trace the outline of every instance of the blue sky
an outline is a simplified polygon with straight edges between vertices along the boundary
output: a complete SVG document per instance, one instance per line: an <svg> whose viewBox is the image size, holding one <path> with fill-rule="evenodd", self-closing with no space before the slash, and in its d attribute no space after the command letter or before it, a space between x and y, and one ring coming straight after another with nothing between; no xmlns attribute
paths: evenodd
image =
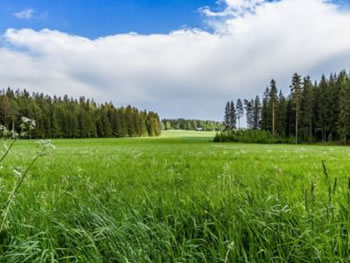
<svg viewBox="0 0 350 263"><path fill-rule="evenodd" d="M29 27L35 29L48 28L92 38L120 33L137 32L142 34L159 33L166 33L173 30L184 27L206 27L198 10L198 9L204 6L217 7L214 0L105 0L101 1L95 0L31 0L27 1L3 0L0 3L1 16L0 25L0 30L3 31L10 27L17 28ZM29 9L33 9L33 19L18 19L12 14Z"/></svg>
<svg viewBox="0 0 350 263"><path fill-rule="evenodd" d="M0 88L26 89L30 91L62 96L66 94L73 97L86 96L100 102L111 101L119 106L131 104L137 107L157 111L164 119L177 117L222 120L223 109L227 100L242 98L250 99L257 94L261 95L272 78L276 79L278 87L288 94L292 73L297 72L304 76L309 75L315 80L323 73L328 74L350 68L350 37L348 33L350 26L350 0L333 2L322 0L221 0L221 5L214 0L28 0L0 0ZM139 34L127 34L135 31Z"/></svg>
<svg viewBox="0 0 350 263"><path fill-rule="evenodd" d="M97 0L32 0L25 1L21 0L2 0L0 3L0 31L4 31L8 28L24 28L28 27L38 30L44 28L48 28L92 38L120 33L136 32L141 34L162 33L166 33L181 28L201 28L210 31L211 29L203 22L203 18L198 9L202 7L207 6L214 10L220 10L224 5L217 5L218 0L105 0L101 1ZM14 16L14 13L33 9L33 19L19 19ZM336 2L345 4L350 2L350 0L333 0Z"/></svg>

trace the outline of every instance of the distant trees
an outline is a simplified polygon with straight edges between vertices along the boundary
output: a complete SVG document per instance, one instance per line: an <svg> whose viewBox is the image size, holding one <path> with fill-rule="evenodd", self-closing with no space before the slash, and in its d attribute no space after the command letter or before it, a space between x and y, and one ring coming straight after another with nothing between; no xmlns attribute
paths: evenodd
<svg viewBox="0 0 350 263"><path fill-rule="evenodd" d="M181 119L162 119L162 125L164 130L193 130L214 131L220 131L224 129L225 125L223 122L212 121L206 120L197 120L185 119L179 118Z"/></svg>
<svg viewBox="0 0 350 263"><path fill-rule="evenodd" d="M20 119L23 116L36 120L36 128L29 137L34 138L84 138L111 137L158 136L161 131L161 124L158 114L152 112L140 111L134 107L130 106L117 108L111 102L107 103L97 104L92 100L81 97L77 99L70 98L66 95L63 97L50 96L39 93L30 94L25 90L15 90L9 89L0 91L0 123L9 129L17 131L19 129Z"/></svg>
<svg viewBox="0 0 350 263"><path fill-rule="evenodd" d="M244 99L244 111L239 105L242 100L238 99L236 105L236 115L240 128L240 120L245 110L247 121L247 127L250 129L257 129L270 132L278 140L281 138L293 138L296 143L304 141L311 142L329 142L340 141L346 144L350 143L350 79L349 75L345 70L337 74L331 74L328 78L323 74L319 82L313 82L308 76L303 78L296 73L292 77L290 88L290 94L286 97L278 88L275 80L271 80L270 85L265 90L261 101L258 95L253 99Z"/></svg>

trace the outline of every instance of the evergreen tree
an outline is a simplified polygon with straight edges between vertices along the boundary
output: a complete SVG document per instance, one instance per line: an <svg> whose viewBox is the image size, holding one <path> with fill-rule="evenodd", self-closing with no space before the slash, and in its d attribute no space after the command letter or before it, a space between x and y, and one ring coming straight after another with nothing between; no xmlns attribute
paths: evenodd
<svg viewBox="0 0 350 263"><path fill-rule="evenodd" d="M319 100L319 114L318 112L320 129L322 134L322 142L326 142L327 140L328 131L329 127L329 111L331 111L327 107L331 106L329 104L329 85L328 81L325 76L326 75L322 75L321 80L318 87L319 91L318 94L320 99Z"/></svg>
<svg viewBox="0 0 350 263"><path fill-rule="evenodd" d="M244 109L243 104L241 100L242 99L238 99L236 105L236 112L238 123L238 128L241 128L240 123L241 118L243 118L244 114Z"/></svg>
<svg viewBox="0 0 350 263"><path fill-rule="evenodd" d="M338 82L339 87L340 91L339 102L339 109L340 109L338 122L337 126L339 135L344 144L346 144L349 142L350 132L350 83L349 79L346 75L344 71L339 77Z"/></svg>
<svg viewBox="0 0 350 263"><path fill-rule="evenodd" d="M37 93L30 94L25 90L21 91L17 89L14 93L9 87L6 92L0 90L0 123L10 129L19 130L20 120L22 116L31 118L36 121L36 128L30 135L31 138L78 138L109 137L142 136L149 135L156 136L160 135L161 129L161 124L158 114L151 112L141 112L136 108L129 106L126 108L115 108L112 103L106 103L98 105L92 100L80 96L79 100L70 98L66 95L62 98L57 96L52 97Z"/></svg>
<svg viewBox="0 0 350 263"><path fill-rule="evenodd" d="M245 109L247 121L247 126L249 129L253 129L254 127L254 100L244 100Z"/></svg>
<svg viewBox="0 0 350 263"><path fill-rule="evenodd" d="M301 76L296 73L293 75L291 89L292 102L295 115L295 130L296 144L298 143L299 125L300 114L301 94Z"/></svg>
<svg viewBox="0 0 350 263"><path fill-rule="evenodd" d="M270 89L269 98L271 113L271 119L272 135L275 136L275 130L276 118L275 116L276 106L278 102L278 98L277 95L278 93L275 80L273 78L270 83Z"/></svg>
<svg viewBox="0 0 350 263"><path fill-rule="evenodd" d="M254 103L252 115L253 123L252 128L254 129L258 129L260 128L261 120L261 104L259 96L256 96Z"/></svg>
<svg viewBox="0 0 350 263"><path fill-rule="evenodd" d="M313 136L313 107L314 103L313 90L313 86L309 76L303 79L303 85L301 97L301 108L300 106L301 112L300 121L302 130L302 134L304 138L312 138Z"/></svg>
<svg viewBox="0 0 350 263"><path fill-rule="evenodd" d="M323 74L319 82L312 83L310 77L301 78L296 72L292 78L292 82L289 96L284 96L281 91L277 96L278 90L274 80L270 81L270 86L265 90L260 107L256 106L258 100L244 100L244 108L246 112L247 120L247 128L252 129L259 128L285 138L294 136L297 144L300 141L320 141L324 142L329 141L333 142L340 140L345 143L350 143L349 118L349 94L350 90L349 85L349 75L346 71L342 71L338 74L330 74L329 79ZM240 114L238 105L237 101L236 114L238 121Z"/></svg>
<svg viewBox="0 0 350 263"><path fill-rule="evenodd" d="M276 130L277 134L281 137L286 137L287 131L286 132L287 120L287 101L283 94L281 90L280 90L279 94L278 103L276 110Z"/></svg>
<svg viewBox="0 0 350 263"><path fill-rule="evenodd" d="M230 108L229 106L230 111L229 116L229 121L230 129L233 130L231 129L236 129L236 124L237 118L236 113L236 109L233 101L230 102Z"/></svg>
<svg viewBox="0 0 350 263"><path fill-rule="evenodd" d="M230 129L230 113L231 115L230 108L230 102L227 102L225 107L225 111L224 120L225 129Z"/></svg>
<svg viewBox="0 0 350 263"><path fill-rule="evenodd" d="M264 93L262 105L261 120L261 126L263 130L270 130L271 125L270 127L271 120L269 108L269 97L270 92L269 88L266 88Z"/></svg>

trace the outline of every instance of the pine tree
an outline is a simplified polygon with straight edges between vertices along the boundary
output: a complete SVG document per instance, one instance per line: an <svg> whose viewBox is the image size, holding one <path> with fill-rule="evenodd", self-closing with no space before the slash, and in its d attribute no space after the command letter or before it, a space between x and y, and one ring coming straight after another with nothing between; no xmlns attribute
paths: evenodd
<svg viewBox="0 0 350 263"><path fill-rule="evenodd" d="M259 96L256 96L255 100L254 101L253 111L252 115L253 123L253 129L258 129L260 128L261 120L261 104Z"/></svg>
<svg viewBox="0 0 350 263"><path fill-rule="evenodd" d="M306 138L310 138L310 140L313 136L313 107L314 103L313 90L313 86L309 76L303 79L303 85L301 97L301 111L300 122L302 130L303 137Z"/></svg>
<svg viewBox="0 0 350 263"><path fill-rule="evenodd" d="M236 113L236 109L233 101L231 101L230 104L229 111L230 109L229 118L229 126L231 130L234 129L236 129L236 124L237 118Z"/></svg>
<svg viewBox="0 0 350 263"><path fill-rule="evenodd" d="M243 104L241 100L242 99L238 99L236 105L236 113L238 121L238 128L241 128L240 121L241 119L244 115L244 109Z"/></svg>
<svg viewBox="0 0 350 263"><path fill-rule="evenodd" d="M227 102L226 105L225 109L224 122L225 127L226 131L228 129L230 129L230 102Z"/></svg>
<svg viewBox="0 0 350 263"><path fill-rule="evenodd" d="M254 105L254 100L244 100L245 109L247 121L247 126L249 129L253 129L254 125L254 111L253 113Z"/></svg>
<svg viewBox="0 0 350 263"><path fill-rule="evenodd" d="M280 137L284 137L286 136L287 116L287 103L286 99L283 94L281 90L280 90L279 94L278 103L276 110L276 132Z"/></svg>
<svg viewBox="0 0 350 263"><path fill-rule="evenodd" d="M261 120L261 126L263 130L268 130L270 129L270 125L269 125L271 121L269 107L269 96L270 92L269 88L266 88L264 93L262 105Z"/></svg>
<svg viewBox="0 0 350 263"><path fill-rule="evenodd" d="M291 89L292 102L295 115L295 132L296 144L298 143L299 125L300 112L301 96L301 76L296 73L293 75Z"/></svg>
<svg viewBox="0 0 350 263"><path fill-rule="evenodd" d="M339 75L338 83L340 91L339 102L339 107L340 111L339 116L337 127L338 128L338 132L344 144L347 144L349 140L350 132L350 81L348 77L344 74Z"/></svg>
<svg viewBox="0 0 350 263"><path fill-rule="evenodd" d="M328 131L329 125L328 126L329 116L329 88L329 84L325 76L326 75L322 75L321 80L318 87L319 91L319 122L321 127L320 127L322 135L322 142L326 142L327 140Z"/></svg>
<svg viewBox="0 0 350 263"><path fill-rule="evenodd" d="M36 121L36 129L31 133L31 138L73 138L110 137L114 136L123 137L128 136L128 130L132 136L147 135L146 124L148 113L141 112L135 108L130 106L127 113L124 108L115 108L112 103L106 103L98 106L94 101L83 97L76 99L70 98L66 95L62 98L57 96L52 97L37 93L30 94L25 90L21 91L19 90L13 91L9 88L6 92L4 90L0 91L0 124L4 125L8 128L17 131L19 128L21 116L32 118ZM161 125L159 117L156 113L151 113L148 125L152 135L158 136L161 131Z"/></svg>
<svg viewBox="0 0 350 263"><path fill-rule="evenodd" d="M278 98L277 95L278 93L275 80L273 78L270 83L270 88L269 99L271 111L271 119L272 135L275 136L275 132L276 116L275 117L276 106L278 102Z"/></svg>

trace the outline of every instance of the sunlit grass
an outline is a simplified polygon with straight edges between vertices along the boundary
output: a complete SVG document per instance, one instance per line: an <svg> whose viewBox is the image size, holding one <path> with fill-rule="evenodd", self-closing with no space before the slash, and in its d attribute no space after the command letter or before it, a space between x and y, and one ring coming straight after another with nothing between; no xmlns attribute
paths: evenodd
<svg viewBox="0 0 350 263"><path fill-rule="evenodd" d="M0 235L0 262L226 262L273 262L346 262L349 258L348 232L350 219L348 179L350 175L350 147L318 146L221 144L210 143L213 133L168 131L159 138L55 140L56 149L52 156L40 159L29 175L16 199L16 205L10 210L8 226ZM21 141L15 148L1 169L0 185L2 193L9 192L14 179L11 173L13 167L29 163L35 150L35 141ZM322 160L326 161L329 178L325 177L322 167Z"/></svg>

